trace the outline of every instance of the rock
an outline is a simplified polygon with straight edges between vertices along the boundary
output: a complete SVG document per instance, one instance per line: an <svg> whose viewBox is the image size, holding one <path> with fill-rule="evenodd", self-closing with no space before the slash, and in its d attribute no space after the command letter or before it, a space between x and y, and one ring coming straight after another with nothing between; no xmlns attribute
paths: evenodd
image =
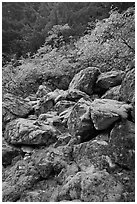
<svg viewBox="0 0 137 204"><path fill-rule="evenodd" d="M68 93L66 97L66 99L72 101L77 102L80 98L89 99L89 97L86 93L76 89L70 89L69 88Z"/></svg>
<svg viewBox="0 0 137 204"><path fill-rule="evenodd" d="M51 89L49 87L42 85L40 85L36 94L37 98L40 98L47 95L50 91L51 93Z"/></svg>
<svg viewBox="0 0 137 204"><path fill-rule="evenodd" d="M97 99L93 101L90 107L91 117L91 118L93 122L94 126L97 130L104 130L110 127L115 122L119 119L121 118L125 119L128 118L128 114L130 110L131 112L132 106L127 104L123 102L115 101L117 100L105 99Z"/></svg>
<svg viewBox="0 0 137 204"><path fill-rule="evenodd" d="M8 168L5 172L5 179L3 183L3 199L2 197L3 202L15 202L19 199L22 194L26 189L30 189L34 184L34 183L38 181L40 177L34 166L33 162L31 162L29 163L23 160L19 161L14 165L14 166L9 169Z"/></svg>
<svg viewBox="0 0 137 204"><path fill-rule="evenodd" d="M26 98L25 99L25 100L28 99L31 101L36 101L37 99L37 95L35 94L31 94Z"/></svg>
<svg viewBox="0 0 137 204"><path fill-rule="evenodd" d="M84 170L91 166L92 166L95 168L100 170L107 169L109 165L107 161L106 160L106 156L110 156L110 158L112 153L111 151L109 148L109 147L108 143L104 140L101 141L101 140L95 138L94 140L91 140L87 142L82 143L78 145L75 145L73 149L73 155L74 160L78 165L81 170ZM103 141L105 142L102 142Z"/></svg>
<svg viewBox="0 0 137 204"><path fill-rule="evenodd" d="M126 103L131 103L133 107L132 113L132 117L135 122L135 70L134 65L132 68L131 66L131 70L130 68L125 75L125 76L122 82L120 90L120 100L123 101L128 102Z"/></svg>
<svg viewBox="0 0 137 204"><path fill-rule="evenodd" d="M132 101L132 105L133 109L132 108L131 113L132 121L135 122L135 95Z"/></svg>
<svg viewBox="0 0 137 204"><path fill-rule="evenodd" d="M35 184L34 185L33 189L29 191L24 192L23 194L22 192L21 198L16 202L50 202L50 198L51 198L53 192L58 188L58 184L54 178L54 180L49 178L48 180L43 180L39 181Z"/></svg>
<svg viewBox="0 0 137 204"><path fill-rule="evenodd" d="M134 169L135 167L135 124L132 122L125 120L127 121L120 122L117 124L115 126L112 130L110 134L110 143L111 147L115 153L113 154L115 161L115 162L119 164L119 167L121 164L121 168Z"/></svg>
<svg viewBox="0 0 137 204"><path fill-rule="evenodd" d="M98 136L92 140L88 142L82 143L78 145L75 145L73 151L73 155L74 160L79 166L82 169L88 166L92 165L96 168L100 170L106 169L108 172L113 171L125 170L128 171L132 169L134 169L135 161L134 162L135 156L135 136L134 123L129 121L124 121L126 122L119 122L119 123L115 125L110 134L109 139L106 133L100 135L100 138L98 134Z"/></svg>
<svg viewBox="0 0 137 204"><path fill-rule="evenodd" d="M44 114L41 114L38 119L40 121L44 121L45 124L53 125L58 122L62 123L61 122L60 118L57 114L57 112L48 112Z"/></svg>
<svg viewBox="0 0 137 204"><path fill-rule="evenodd" d="M38 104L34 106L35 114L38 116L41 114L45 113L52 109L54 105L54 100L53 99L49 99L42 97L44 98L40 98L42 99L38 102Z"/></svg>
<svg viewBox="0 0 137 204"><path fill-rule="evenodd" d="M22 118L14 120L7 124L4 137L5 137L5 139L9 144L20 145L18 144L25 145L43 145L47 146L55 142L56 142L57 138L56 137L59 133L55 128L49 125L46 125L41 122L40 124L38 121L36 121L25 119L20 119Z"/></svg>
<svg viewBox="0 0 137 204"><path fill-rule="evenodd" d="M81 98L85 98L85 99L90 97L85 93L79 90L75 89L70 89L69 90L62 92L60 95L59 94L55 100L55 104L56 103L63 100L71 101L76 102Z"/></svg>
<svg viewBox="0 0 137 204"><path fill-rule="evenodd" d="M70 107L68 108L64 111L59 114L60 119L62 120L62 125L63 123L66 127L67 126L67 122L70 115L73 107Z"/></svg>
<svg viewBox="0 0 137 204"><path fill-rule="evenodd" d="M126 102L130 102L131 103L134 97L135 93L135 69L133 68L127 72L125 76L123 81L122 82L120 90L120 99Z"/></svg>
<svg viewBox="0 0 137 204"><path fill-rule="evenodd" d="M35 108L36 104L37 106L40 100L35 100L33 101L29 101L28 104L34 108Z"/></svg>
<svg viewBox="0 0 137 204"><path fill-rule="evenodd" d="M30 120L37 120L37 116L35 115L29 115L28 118Z"/></svg>
<svg viewBox="0 0 137 204"><path fill-rule="evenodd" d="M79 172L67 180L66 184L61 188L56 199L56 201L67 200L73 200L78 199L84 202L110 202L115 202L120 200L123 188L122 184L118 181L112 176L110 175L105 171L100 171L94 170L91 166L91 170Z"/></svg>
<svg viewBox="0 0 137 204"><path fill-rule="evenodd" d="M39 115L38 121L39 120L46 121L48 117L49 118L52 118L57 116L57 112L55 111L47 111L49 112Z"/></svg>
<svg viewBox="0 0 137 204"><path fill-rule="evenodd" d="M71 82L69 86L69 89L77 89L90 95L92 94L94 89L95 83L99 74L100 74L100 70L98 68L94 67L89 67L85 69L80 71L80 72L75 75Z"/></svg>
<svg viewBox="0 0 137 204"><path fill-rule="evenodd" d="M71 139L71 135L68 133L64 133L66 134L62 134L59 136L57 141L54 145L55 148L59 146L64 146L68 144Z"/></svg>
<svg viewBox="0 0 137 204"><path fill-rule="evenodd" d="M30 146L22 146L21 149L22 151L29 154L33 152L33 148Z"/></svg>
<svg viewBox="0 0 137 204"><path fill-rule="evenodd" d="M22 197L16 202L42 202L42 197L44 193L44 191L42 190L37 190L39 191L33 190L35 191L23 192L24 193L20 196Z"/></svg>
<svg viewBox="0 0 137 204"><path fill-rule="evenodd" d="M94 126L90 117L90 110L91 102L89 101L87 101L82 98L77 102L71 110L71 112L69 116L67 126L68 124L68 129L70 134L74 137L78 135L82 136L81 137L81 140L84 141L88 138L92 138L91 139L95 136L96 132Z"/></svg>
<svg viewBox="0 0 137 204"><path fill-rule="evenodd" d="M19 97L13 95L8 93L9 94L5 94L3 98L2 109L3 128L5 128L5 125L10 121L16 118L21 117L25 117L31 112L32 108L33 107L29 105L28 102L26 102L23 98Z"/></svg>
<svg viewBox="0 0 137 204"><path fill-rule="evenodd" d="M3 139L2 150L2 164L4 167L8 167L6 166L11 165L12 161L16 156L21 155L22 151L21 153L21 150L15 147L8 145Z"/></svg>
<svg viewBox="0 0 137 204"><path fill-rule="evenodd" d="M119 93L121 86L121 85L117 86L116 86L107 91L101 98L104 99L108 99L119 100Z"/></svg>
<svg viewBox="0 0 137 204"><path fill-rule="evenodd" d="M60 100L62 101L58 101L55 106L54 109L55 107L55 109L58 113L59 114L64 111L70 107L74 106L75 104L75 102L64 100Z"/></svg>
<svg viewBox="0 0 137 204"><path fill-rule="evenodd" d="M104 92L112 87L120 85L122 81L122 79L124 72L122 71L111 71L104 73L100 74L96 82L96 91L98 94L99 92L101 96L103 92L104 94Z"/></svg>
<svg viewBox="0 0 137 204"><path fill-rule="evenodd" d="M54 170L53 166L53 162L49 161L45 158L40 159L42 160L37 164L37 170L42 178L47 179L53 171Z"/></svg>
<svg viewBox="0 0 137 204"><path fill-rule="evenodd" d="M56 98L61 95L62 97L66 97L65 96L67 93L67 91L56 89L52 92L49 92L46 96L47 99L53 99L54 101L55 102L56 102Z"/></svg>
<svg viewBox="0 0 137 204"><path fill-rule="evenodd" d="M39 151L32 155L34 159L36 164L36 168L39 173L41 177L41 178L48 179L50 177L54 177L56 174L56 176L60 173L63 168L66 168L67 164L65 160L64 162L63 156L62 149L57 149L49 147L48 149L43 150Z"/></svg>
<svg viewBox="0 0 137 204"><path fill-rule="evenodd" d="M66 73L68 74L65 73L65 74L61 72L61 74L59 70L58 70L54 72L53 71L52 69L49 73L48 73L46 69L45 68L46 72L45 74L49 76L46 77L48 78L44 80L47 81L48 81L48 82L53 89L53 90L56 89L60 89L67 90L70 82L71 81L71 77L70 74Z"/></svg>

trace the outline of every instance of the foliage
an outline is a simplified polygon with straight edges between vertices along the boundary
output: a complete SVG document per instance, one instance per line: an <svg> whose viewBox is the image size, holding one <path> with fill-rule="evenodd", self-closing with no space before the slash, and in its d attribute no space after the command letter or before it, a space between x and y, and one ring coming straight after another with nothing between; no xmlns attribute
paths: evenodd
<svg viewBox="0 0 137 204"><path fill-rule="evenodd" d="M48 38L48 32L56 25L62 26L67 24L71 29L62 35L68 38L68 34L76 38L83 34L89 21L95 22L96 19L100 19L100 20L109 16L109 12L112 5L118 7L121 12L135 3L133 2L123 2L119 3L105 2L3 2L2 5L2 51L5 56L15 54L18 59L22 55L25 57L28 52L32 55L43 45L47 36Z"/></svg>
<svg viewBox="0 0 137 204"><path fill-rule="evenodd" d="M91 27L90 33L82 37L77 41L73 39L68 43L64 44L60 47L53 47L45 43L32 58L25 59L21 66L17 66L14 70L14 81L12 81L12 77L7 75L8 70L8 66L3 68L3 84L4 88L8 84L8 90L12 90L10 91L25 96L31 93L35 93L39 85L45 82L51 81L49 82L54 85L53 88L61 88L55 80L61 81L64 75L69 78L68 82L66 79L66 85L64 89L67 89L68 84L69 80L73 77L75 73L89 66L94 66L98 67L103 72L115 69L125 70L126 66L134 59L135 29L135 17L134 8L130 8L122 14L117 11L110 12L110 17L102 20L97 20L95 24L95 28ZM51 31L50 35L58 34L60 30L66 28L66 24L64 27L59 25L54 27Z"/></svg>

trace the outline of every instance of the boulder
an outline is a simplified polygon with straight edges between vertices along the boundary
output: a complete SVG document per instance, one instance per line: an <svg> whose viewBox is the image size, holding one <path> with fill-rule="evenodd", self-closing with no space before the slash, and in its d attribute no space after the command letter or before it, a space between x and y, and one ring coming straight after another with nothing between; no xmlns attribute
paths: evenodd
<svg viewBox="0 0 137 204"><path fill-rule="evenodd" d="M80 72L75 75L71 82L69 86L69 89L77 89L83 92L84 92L89 95L92 95L94 89L95 83L99 74L100 74L100 70L98 68L94 67L89 67L85 69L80 71Z"/></svg>
<svg viewBox="0 0 137 204"><path fill-rule="evenodd" d="M115 122L121 118L121 119L125 119L128 118L128 115L132 108L132 106L127 104L123 102L120 102L116 100L106 99L97 99L93 101L90 107L91 118L95 128L98 130L104 130L110 127Z"/></svg>
<svg viewBox="0 0 137 204"><path fill-rule="evenodd" d="M89 99L89 97L86 93L76 89L70 89L69 88L68 93L66 97L66 100L75 101L76 102L81 98Z"/></svg>
<svg viewBox="0 0 137 204"><path fill-rule="evenodd" d="M34 186L32 190L30 188L29 192L28 190L22 193L20 199L16 202L50 202L50 198L51 198L53 192L55 192L55 191L58 187L58 182L57 184L56 180L50 179L46 179L44 180L45 179L38 181Z"/></svg>
<svg viewBox="0 0 137 204"><path fill-rule="evenodd" d="M66 97L67 93L68 92L63 90L57 89L56 89L53 91L48 93L46 96L47 99L53 99L54 101L55 102L56 102L56 98L61 95L62 97Z"/></svg>
<svg viewBox="0 0 137 204"><path fill-rule="evenodd" d="M105 93L104 92L112 87L120 85L122 81L122 79L124 72L122 71L108 71L110 72L102 73L100 74L96 82L96 92L100 94L101 95L103 94L101 93Z"/></svg>
<svg viewBox="0 0 137 204"><path fill-rule="evenodd" d="M8 168L5 172L5 177L2 188L3 192L2 197L2 201L5 202L15 202L19 199L22 194L26 189L30 189L34 184L34 183L38 181L40 177L38 173L35 168L34 164L32 161L29 163L23 160L19 161L14 165L14 166L9 169Z"/></svg>
<svg viewBox="0 0 137 204"><path fill-rule="evenodd" d="M49 125L46 125L41 122L25 119L19 118L21 119L18 119L14 120L7 124L4 137L5 137L5 140L10 144L18 145L21 144L27 145L25 144L32 145L43 145L47 146L57 141L56 137L59 133L55 128Z"/></svg>
<svg viewBox="0 0 137 204"><path fill-rule="evenodd" d="M90 110L91 102L86 100L82 98L77 102L71 110L68 120L67 124L68 126L69 133L74 137L78 135L80 135L82 140L83 141L87 139L88 138L93 138L95 136L96 132L94 126L90 117Z"/></svg>
<svg viewBox="0 0 137 204"><path fill-rule="evenodd" d="M82 171L77 173L73 176L69 177L64 185L60 190L56 199L56 201L67 200L73 200L78 199L84 202L116 202L120 200L123 188L122 184L118 181L112 176L110 175L105 171L97 171L92 167L86 171Z"/></svg>
<svg viewBox="0 0 137 204"><path fill-rule="evenodd" d="M129 169L130 170L135 168L135 125L133 122L126 120L127 121L120 122L114 125L116 126L112 129L112 130L110 134L110 145L114 152L115 152L113 155L115 162L116 163L120 166L124 168L125 166L125 169Z"/></svg>
<svg viewBox="0 0 137 204"><path fill-rule="evenodd" d="M120 99L126 102L130 102L130 104L133 100L135 93L135 69L133 68L126 73L121 85L120 92Z"/></svg>
<svg viewBox="0 0 137 204"><path fill-rule="evenodd" d="M131 67L131 69L128 69L125 75L121 85L120 92L120 100L123 101L128 102L126 103L131 103L133 107L132 113L132 117L135 122L135 67L133 67L135 66Z"/></svg>
<svg viewBox="0 0 137 204"><path fill-rule="evenodd" d="M20 149L7 144L3 139L2 144L2 164L4 167L8 167L6 166L11 165L13 159L17 156L22 154L22 151Z"/></svg>
<svg viewBox="0 0 137 204"><path fill-rule="evenodd" d="M24 98L18 97L8 93L3 96L2 111L3 127L4 129L6 124L6 123L16 118L21 117L21 118L25 117L31 112L32 108L32 106L28 104L28 102L23 99Z"/></svg>
<svg viewBox="0 0 137 204"><path fill-rule="evenodd" d="M54 111L50 111L44 114L41 114L38 119L40 121L42 121L46 124L53 125L57 122L61 122L60 117L56 114L58 113Z"/></svg>
<svg viewBox="0 0 137 204"><path fill-rule="evenodd" d="M121 86L121 85L117 86L116 86L108 90L101 98L104 99L108 99L119 100L119 93Z"/></svg>
<svg viewBox="0 0 137 204"><path fill-rule="evenodd" d="M65 93L62 93L58 96L57 97L55 100L55 103L59 102L57 101L66 100L76 102L81 98L89 98L89 96L85 93L79 90L75 89L70 89L66 91L63 92Z"/></svg>

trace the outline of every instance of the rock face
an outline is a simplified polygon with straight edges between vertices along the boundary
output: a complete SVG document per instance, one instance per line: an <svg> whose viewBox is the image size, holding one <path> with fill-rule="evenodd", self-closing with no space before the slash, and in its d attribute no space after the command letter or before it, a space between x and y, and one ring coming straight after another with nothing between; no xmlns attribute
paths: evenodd
<svg viewBox="0 0 137 204"><path fill-rule="evenodd" d="M121 86L121 85L117 86L116 86L108 90L101 98L104 99L108 99L119 100L119 93Z"/></svg>
<svg viewBox="0 0 137 204"><path fill-rule="evenodd" d="M128 118L128 112L131 111L132 107L131 105L126 104L122 102L119 102L115 100L105 99L96 99L91 105L90 112L91 110L91 118L93 122L96 129L99 130L107 129L110 126L116 121L121 118L125 118L124 119Z"/></svg>
<svg viewBox="0 0 137 204"><path fill-rule="evenodd" d="M68 119L68 129L71 135L73 135L75 137L76 135L80 135L83 142L86 138L92 138L94 137L96 132L94 126L90 117L90 110L91 102L89 101L87 101L82 98L76 104L71 110L71 112Z"/></svg>
<svg viewBox="0 0 137 204"><path fill-rule="evenodd" d="M39 123L36 121L25 119L20 119L22 118L11 121L6 127L5 134L5 138L8 143L16 145L22 144L35 145L43 145L47 146L55 142L57 133L56 129L51 126L40 123Z"/></svg>
<svg viewBox="0 0 137 204"><path fill-rule="evenodd" d="M100 74L100 70L98 68L94 67L89 67L85 69L80 71L79 73L75 75L71 82L69 86L69 89L77 89L90 95L93 93L94 86L98 76Z"/></svg>
<svg viewBox="0 0 137 204"><path fill-rule="evenodd" d="M104 73L103 73L100 75L99 76L96 82L96 88L97 92L101 93L100 94L104 92L112 87L120 85L122 81L122 79L124 72L122 71L112 71Z"/></svg>
<svg viewBox="0 0 137 204"><path fill-rule="evenodd" d="M15 118L22 117L26 117L32 109L32 105L31 107L23 98L14 96L15 95L9 94L5 94L3 98L2 109L3 126L4 129L6 123L14 119Z"/></svg>

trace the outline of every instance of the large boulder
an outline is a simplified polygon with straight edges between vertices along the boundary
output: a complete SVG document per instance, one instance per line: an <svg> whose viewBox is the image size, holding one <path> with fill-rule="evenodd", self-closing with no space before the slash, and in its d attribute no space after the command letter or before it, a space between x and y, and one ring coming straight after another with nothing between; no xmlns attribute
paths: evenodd
<svg viewBox="0 0 137 204"><path fill-rule="evenodd" d="M95 99L92 103L90 107L91 117L92 120L95 128L98 130L104 130L110 127L115 122L120 119L124 119L128 118L129 113L132 109L132 106L125 103L124 102L120 102L116 100L106 99Z"/></svg>
<svg viewBox="0 0 137 204"><path fill-rule="evenodd" d="M69 89L77 89L90 95L92 95L94 89L95 83L99 74L100 74L100 70L98 68L94 67L89 67L85 69L80 71L80 72L75 75L71 82L69 86Z"/></svg>
<svg viewBox="0 0 137 204"><path fill-rule="evenodd" d="M132 69L128 71L125 75L124 80L122 82L120 90L120 99L126 102L130 102L131 103L134 97L135 93L135 70L133 67Z"/></svg>
<svg viewBox="0 0 137 204"><path fill-rule="evenodd" d="M77 173L73 176L71 176L67 178L65 183L58 193L56 197L55 201L69 200L73 200L78 199L84 202L114 202L119 201L121 196L123 187L121 183L115 179L115 178L105 171L99 171L95 170L91 165L91 168L87 169L86 171L82 171Z"/></svg>
<svg viewBox="0 0 137 204"><path fill-rule="evenodd" d="M16 119L7 124L5 131L5 135L4 136L6 141L10 144L19 145L23 144L28 145L43 145L47 146L55 142L56 142L57 138L56 137L59 133L55 128L49 125L45 125L44 123L32 120L25 119L19 118L21 119Z"/></svg>
<svg viewBox="0 0 137 204"><path fill-rule="evenodd" d="M4 129L6 124L6 123L14 119L14 118L18 118L21 117L21 118L25 117L29 114L32 109L32 107L27 101L20 97L18 97L8 93L3 96L2 111L3 127Z"/></svg>
<svg viewBox="0 0 137 204"><path fill-rule="evenodd" d="M71 135L75 137L75 136L80 135L82 141L86 140L88 138L93 138L95 136L96 132L95 128L94 127L93 123L90 117L90 110L91 102L82 98L77 102L71 110L68 120L67 126L68 124L68 129Z"/></svg>
<svg viewBox="0 0 137 204"><path fill-rule="evenodd" d="M129 68L126 73L123 81L122 82L120 90L120 100L123 101L128 102L126 103L131 103L133 107L132 113L132 117L135 122L135 68L133 65L131 68L130 66L130 70Z"/></svg>
<svg viewBox="0 0 137 204"><path fill-rule="evenodd" d="M100 93L100 94L104 93L104 92L112 87L120 85L122 81L122 79L124 72L122 71L111 71L109 72L108 72L100 74L100 75L97 80L96 83L96 92Z"/></svg>
<svg viewBox="0 0 137 204"><path fill-rule="evenodd" d="M26 189L30 189L34 184L36 182L39 180L40 176L36 170L33 161L29 162L27 162L23 160L19 161L14 165L14 166L9 169L6 170L4 175L5 177L2 188L3 189L3 193L2 196L3 202L15 202L19 199L22 194Z"/></svg>
<svg viewBox="0 0 137 204"><path fill-rule="evenodd" d="M121 86L121 85L117 86L116 86L108 90L101 98L104 99L108 99L119 100L119 93Z"/></svg>
<svg viewBox="0 0 137 204"><path fill-rule="evenodd" d="M127 120L126 121L120 122L114 125L116 126L112 129L112 130L110 134L110 145L114 152L115 152L113 155L115 162L116 163L120 166L124 168L125 166L125 169L129 169L130 170L135 168L135 125L134 123Z"/></svg>

